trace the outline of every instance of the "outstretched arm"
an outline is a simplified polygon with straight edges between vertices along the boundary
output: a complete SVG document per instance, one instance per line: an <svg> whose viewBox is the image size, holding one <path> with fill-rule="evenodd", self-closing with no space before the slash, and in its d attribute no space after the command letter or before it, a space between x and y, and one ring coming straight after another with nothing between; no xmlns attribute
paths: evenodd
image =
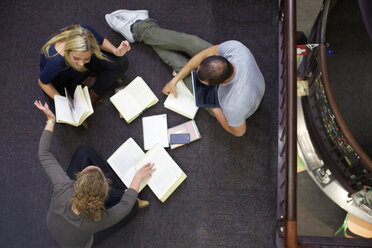
<svg viewBox="0 0 372 248"><path fill-rule="evenodd" d="M224 114L222 109L220 108L211 108L212 112L215 114L216 118L223 128L227 131L235 136L239 137L244 135L246 131L246 123L244 122L241 126L235 127L233 127L229 126L225 115Z"/></svg>
<svg viewBox="0 0 372 248"><path fill-rule="evenodd" d="M171 93L175 96L177 96L176 91L176 86L177 82L178 82L187 76L193 70L197 68L204 59L210 56L217 55L218 55L218 46L220 45L215 45L206 49L205 49L197 54L189 60L176 76L165 85L162 91L164 94L169 95L169 93Z"/></svg>
<svg viewBox="0 0 372 248"><path fill-rule="evenodd" d="M53 113L49 108L48 104L46 103L43 105L40 101L36 101L35 99L34 104L35 106L45 114L47 119L45 128L44 129L52 132L54 131L54 127L56 119L54 114Z"/></svg>
<svg viewBox="0 0 372 248"><path fill-rule="evenodd" d="M44 106L40 101L34 101L34 105L44 113L47 117L47 121L43 132L40 139L38 153L40 162L52 183L54 187L60 183L65 183L70 181L70 180L66 173L62 168L54 156L50 151L50 147L54 129L55 123L55 117L45 102Z"/></svg>
<svg viewBox="0 0 372 248"><path fill-rule="evenodd" d="M118 47L115 47L108 39L104 38L103 42L100 48L105 51L113 54L116 56L120 57L127 53L129 50L130 52L131 47L128 41L122 41Z"/></svg>

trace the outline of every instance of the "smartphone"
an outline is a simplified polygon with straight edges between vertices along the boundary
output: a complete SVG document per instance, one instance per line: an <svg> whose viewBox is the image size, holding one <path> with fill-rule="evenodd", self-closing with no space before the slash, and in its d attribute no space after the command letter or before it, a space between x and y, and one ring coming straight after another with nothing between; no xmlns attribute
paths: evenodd
<svg viewBox="0 0 372 248"><path fill-rule="evenodd" d="M186 144L190 143L190 134L188 133L179 133L177 134L170 134L170 144Z"/></svg>

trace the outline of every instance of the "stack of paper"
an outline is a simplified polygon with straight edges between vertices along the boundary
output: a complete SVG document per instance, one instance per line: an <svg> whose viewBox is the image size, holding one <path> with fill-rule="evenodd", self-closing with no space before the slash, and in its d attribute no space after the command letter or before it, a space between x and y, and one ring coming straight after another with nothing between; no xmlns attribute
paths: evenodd
<svg viewBox="0 0 372 248"><path fill-rule="evenodd" d="M144 148L145 150L149 150L152 146L158 143L162 145L164 147L169 147L168 137L167 118L166 114L162 114L160 115L156 115L145 117L142 118L143 128Z"/></svg>
<svg viewBox="0 0 372 248"><path fill-rule="evenodd" d="M190 142L192 142L196 140L201 138L201 136L197 126L194 120L193 120L186 122L176 126L168 129L168 138L170 141L170 135L172 134L185 133L189 133L190 135ZM171 144L170 147L171 149L175 149L176 148L185 145L183 144Z"/></svg>

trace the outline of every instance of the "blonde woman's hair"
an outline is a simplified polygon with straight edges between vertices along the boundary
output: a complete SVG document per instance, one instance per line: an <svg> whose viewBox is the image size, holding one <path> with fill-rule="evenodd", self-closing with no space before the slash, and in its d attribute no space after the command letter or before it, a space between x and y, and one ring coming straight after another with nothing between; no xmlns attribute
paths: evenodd
<svg viewBox="0 0 372 248"><path fill-rule="evenodd" d="M85 173L79 172L76 176L76 181L74 182L74 186L75 196L70 199L71 204L77 209L80 214L86 217L92 218L97 223L101 218L101 210L105 210L104 204L109 192L109 186L110 180L105 177L98 169L90 169L83 172Z"/></svg>
<svg viewBox="0 0 372 248"><path fill-rule="evenodd" d="M58 42L63 41L65 42L64 51L64 58L67 66L69 66L76 70L81 72L86 71L86 67L78 68L70 61L69 54L72 51L78 51L83 52L90 51L92 55L94 55L99 59L108 60L104 54L103 55L96 40L93 34L88 30L84 28L79 25L72 25L63 29L58 33L54 35L45 43L41 49L41 53L45 54L45 57L50 58L49 50L50 46L54 45Z"/></svg>

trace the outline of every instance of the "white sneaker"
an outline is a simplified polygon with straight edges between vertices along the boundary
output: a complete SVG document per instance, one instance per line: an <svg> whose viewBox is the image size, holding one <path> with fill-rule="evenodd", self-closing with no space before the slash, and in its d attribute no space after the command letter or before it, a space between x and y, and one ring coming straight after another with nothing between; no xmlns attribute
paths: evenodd
<svg viewBox="0 0 372 248"><path fill-rule="evenodd" d="M120 19L121 20L126 21L134 19L137 20L144 20L149 18L149 15L147 10L142 10L136 11L128 10L122 9L124 10L119 10L112 13L111 12L111 16L114 16Z"/></svg>
<svg viewBox="0 0 372 248"><path fill-rule="evenodd" d="M115 16L111 16L110 14L106 14L105 17L107 23L111 28L117 32L118 32L126 39L131 43L134 43L133 34L130 30L130 26L138 19L126 20L124 20L120 19Z"/></svg>
<svg viewBox="0 0 372 248"><path fill-rule="evenodd" d="M144 14L148 15L149 14L148 10L130 10L124 9L120 9L115 11L114 10L111 14L111 15L115 16L113 15L118 15L120 13L131 13Z"/></svg>

